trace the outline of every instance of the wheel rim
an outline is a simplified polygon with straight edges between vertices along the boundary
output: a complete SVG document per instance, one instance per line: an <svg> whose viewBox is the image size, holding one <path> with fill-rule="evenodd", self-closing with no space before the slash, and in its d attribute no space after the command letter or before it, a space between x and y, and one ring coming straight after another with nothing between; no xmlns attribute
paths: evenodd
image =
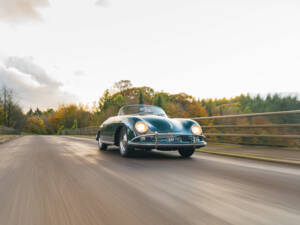
<svg viewBox="0 0 300 225"><path fill-rule="evenodd" d="M124 154L126 151L127 140L127 136L126 133L123 133L123 134L120 140L120 148L121 154Z"/></svg>
<svg viewBox="0 0 300 225"><path fill-rule="evenodd" d="M100 138L99 136L98 143L99 148L103 147L102 146L102 143Z"/></svg>

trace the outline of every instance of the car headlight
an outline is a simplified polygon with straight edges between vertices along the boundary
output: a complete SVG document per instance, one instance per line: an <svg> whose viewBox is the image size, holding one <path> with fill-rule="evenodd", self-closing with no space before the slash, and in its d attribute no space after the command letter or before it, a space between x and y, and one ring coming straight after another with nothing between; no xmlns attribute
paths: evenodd
<svg viewBox="0 0 300 225"><path fill-rule="evenodd" d="M201 135L202 133L202 128L198 125L193 125L191 128L193 134L196 135Z"/></svg>
<svg viewBox="0 0 300 225"><path fill-rule="evenodd" d="M148 130L148 126L145 122L141 121L140 121L136 123L135 126L136 131L143 134L144 132L145 134Z"/></svg>

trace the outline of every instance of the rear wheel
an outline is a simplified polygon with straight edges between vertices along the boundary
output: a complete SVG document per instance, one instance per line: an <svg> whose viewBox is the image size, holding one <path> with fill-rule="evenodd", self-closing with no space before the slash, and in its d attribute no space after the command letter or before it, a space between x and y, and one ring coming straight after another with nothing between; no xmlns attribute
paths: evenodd
<svg viewBox="0 0 300 225"><path fill-rule="evenodd" d="M103 151L107 149L107 145L102 142L99 134L98 141L98 146L100 151Z"/></svg>
<svg viewBox="0 0 300 225"><path fill-rule="evenodd" d="M179 149L178 151L180 155L184 158L188 158L192 156L195 150L194 148L186 148L184 149Z"/></svg>
<svg viewBox="0 0 300 225"><path fill-rule="evenodd" d="M128 157L132 151L132 147L131 149L128 145L128 143L127 128L125 127L123 127L120 132L119 142L120 152L121 156L126 157Z"/></svg>

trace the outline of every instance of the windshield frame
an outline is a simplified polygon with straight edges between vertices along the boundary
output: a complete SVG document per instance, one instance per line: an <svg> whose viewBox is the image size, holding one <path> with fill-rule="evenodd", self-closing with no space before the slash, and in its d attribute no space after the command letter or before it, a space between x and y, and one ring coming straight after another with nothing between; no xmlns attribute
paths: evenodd
<svg viewBox="0 0 300 225"><path fill-rule="evenodd" d="M118 116L139 115L152 115L164 117L168 117L164 110L160 107L152 105L135 104L131 104L133 105L126 105L120 108L119 113L118 111ZM155 114L152 112L153 113L148 112L144 113L142 112L130 114L126 114L124 111L125 108L129 108L127 107L142 107L155 108L160 110L164 113L162 114Z"/></svg>

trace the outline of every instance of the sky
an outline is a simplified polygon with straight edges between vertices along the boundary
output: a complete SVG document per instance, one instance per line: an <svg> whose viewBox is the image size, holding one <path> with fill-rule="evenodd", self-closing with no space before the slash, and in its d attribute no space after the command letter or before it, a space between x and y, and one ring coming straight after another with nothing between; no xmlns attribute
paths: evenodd
<svg viewBox="0 0 300 225"><path fill-rule="evenodd" d="M0 85L5 85L14 89L21 105L26 108L39 106L41 108L55 107L63 103L91 103L99 98L107 88L111 87L113 83L123 79L131 80L134 86L149 86L158 91L164 91L172 93L184 92L199 98L212 98L231 97L245 93L259 93L263 94L279 92L290 93L300 93L300 0L184 0L153 0L149 1L129 0L0 0Z"/></svg>

